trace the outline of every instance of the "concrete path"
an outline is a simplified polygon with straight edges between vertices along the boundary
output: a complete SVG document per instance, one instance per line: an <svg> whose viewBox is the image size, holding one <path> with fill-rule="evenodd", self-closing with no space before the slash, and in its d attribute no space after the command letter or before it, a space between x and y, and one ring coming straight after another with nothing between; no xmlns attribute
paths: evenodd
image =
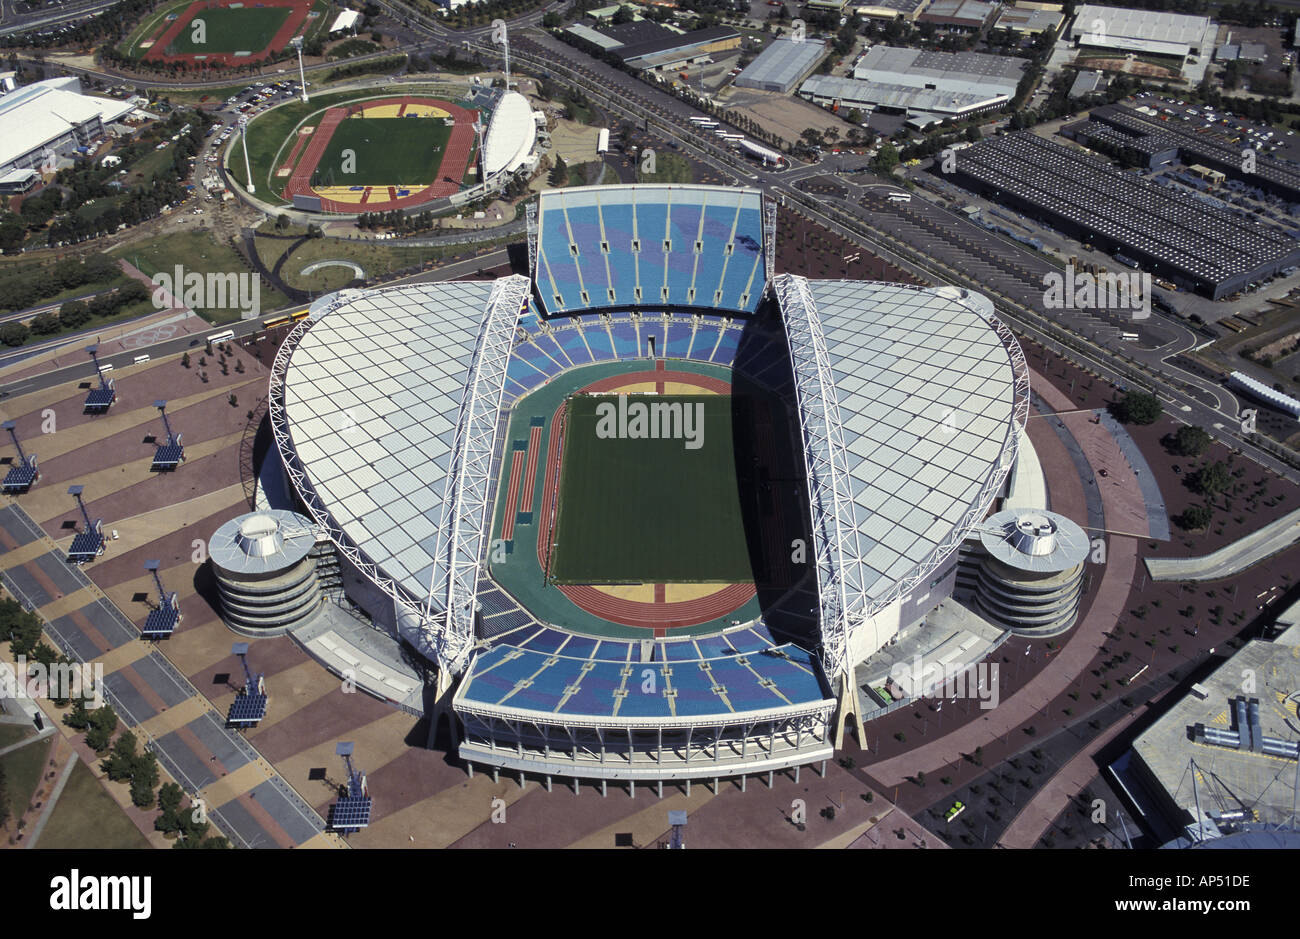
<svg viewBox="0 0 1300 939"><path fill-rule="evenodd" d="M36 742L46 739L54 734L55 728L51 726L47 725L45 729L32 736L0 749L0 758L9 753Z"/></svg>
<svg viewBox="0 0 1300 939"><path fill-rule="evenodd" d="M1171 559L1146 558L1145 562L1152 580L1206 581L1222 579L1234 575L1287 548L1300 539L1300 508L1214 552L1198 557Z"/></svg>
<svg viewBox="0 0 1300 939"><path fill-rule="evenodd" d="M24 847L30 850L36 844L58 801L67 782L79 759L77 753L73 752L61 772L60 776L46 801L41 814L29 834Z"/></svg>
<svg viewBox="0 0 1300 939"><path fill-rule="evenodd" d="M1097 774L1098 768L1094 761L1095 754L1121 733L1128 729L1142 711L1134 709L1093 740L1050 778L1021 810L1004 832L998 844L1007 848L1033 848L1049 826L1071 799L1081 791Z"/></svg>

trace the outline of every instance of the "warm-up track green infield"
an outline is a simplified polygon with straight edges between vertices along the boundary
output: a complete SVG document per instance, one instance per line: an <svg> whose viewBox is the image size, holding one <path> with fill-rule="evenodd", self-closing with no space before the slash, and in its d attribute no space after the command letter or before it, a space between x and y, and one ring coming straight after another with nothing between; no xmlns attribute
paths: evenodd
<svg viewBox="0 0 1300 939"><path fill-rule="evenodd" d="M642 583L743 582L753 579L739 496L732 430L732 397L724 395L629 395L577 395L568 400L558 508L552 539L550 578L557 583Z"/></svg>

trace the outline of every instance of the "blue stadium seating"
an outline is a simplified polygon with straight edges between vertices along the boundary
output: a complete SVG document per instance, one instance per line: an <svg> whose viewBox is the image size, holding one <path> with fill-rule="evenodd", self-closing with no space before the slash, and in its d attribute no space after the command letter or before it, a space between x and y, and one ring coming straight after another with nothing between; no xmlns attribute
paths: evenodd
<svg viewBox="0 0 1300 939"><path fill-rule="evenodd" d="M656 642L656 662L641 663L638 643L573 636L551 628L529 627L501 639L519 639L519 644L501 642L476 656L462 691L470 701L565 715L648 717L721 715L824 700L827 693L813 655L793 645L773 647L764 643L765 629L736 630L722 636ZM642 693L644 670L655 672L655 694Z"/></svg>
<svg viewBox="0 0 1300 939"><path fill-rule="evenodd" d="M593 320L584 324L584 332L594 361L605 361L614 359L614 349L608 332L603 323L598 320Z"/></svg>
<svg viewBox="0 0 1300 939"><path fill-rule="evenodd" d="M712 357L713 362L725 365L731 365L734 361L740 340L740 329L728 328L723 331L717 347Z"/></svg>
<svg viewBox="0 0 1300 939"><path fill-rule="evenodd" d="M578 365L588 364L593 360L583 336L583 332L577 326L556 330L554 334L559 344L573 364Z"/></svg>
<svg viewBox="0 0 1300 939"><path fill-rule="evenodd" d="M543 192L539 204L538 261L536 279L543 307L550 315L596 307L671 304L754 312L764 283L761 195L755 190L675 186L588 187Z"/></svg>
<svg viewBox="0 0 1300 939"><path fill-rule="evenodd" d="M718 328L711 324L701 324L696 330L686 357L697 360L705 361L709 360L717 343L719 335Z"/></svg>
<svg viewBox="0 0 1300 939"><path fill-rule="evenodd" d="M615 323L611 327L611 333L613 337L616 356L619 359L633 358L639 355L637 332L635 328L628 324Z"/></svg>

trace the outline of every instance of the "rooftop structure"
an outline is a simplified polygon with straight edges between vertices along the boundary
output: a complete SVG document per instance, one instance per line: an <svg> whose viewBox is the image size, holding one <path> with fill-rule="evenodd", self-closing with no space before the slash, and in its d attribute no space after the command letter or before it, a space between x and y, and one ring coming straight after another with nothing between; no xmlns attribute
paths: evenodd
<svg viewBox="0 0 1300 939"><path fill-rule="evenodd" d="M1211 52L1218 27L1209 17L1085 4L1078 11L1066 37L1078 47L1182 57Z"/></svg>
<svg viewBox="0 0 1300 939"><path fill-rule="evenodd" d="M343 9L339 13L329 28L329 34L355 28L361 21L362 15L359 11L348 9Z"/></svg>
<svg viewBox="0 0 1300 939"><path fill-rule="evenodd" d="M528 99L516 91L507 91L498 102L493 110L483 145L482 163L485 180L499 173L512 173L524 165L535 144L537 127Z"/></svg>
<svg viewBox="0 0 1300 939"><path fill-rule="evenodd" d="M58 78L37 82L0 96L0 175L12 170L38 166L45 162L49 154L66 155L88 146L102 137L106 126L134 111L134 105L119 100L82 95L77 78Z"/></svg>
<svg viewBox="0 0 1300 939"><path fill-rule="evenodd" d="M1106 161L1026 132L979 142L959 153L953 182L1043 220L1077 239L1109 251L1120 251L1142 265L1143 269L1189 286L1218 299L1300 261L1300 245L1293 238L1186 195L1112 168Z"/></svg>
<svg viewBox="0 0 1300 939"><path fill-rule="evenodd" d="M997 9L994 4L976 0L933 0L917 18L918 23L929 23L951 29L978 30L991 18Z"/></svg>
<svg viewBox="0 0 1300 939"><path fill-rule="evenodd" d="M814 40L797 41L782 38L773 40L735 79L734 84L739 87L783 93L787 93L814 69L826 54L825 42Z"/></svg>
<svg viewBox="0 0 1300 939"><path fill-rule="evenodd" d="M1064 18L1061 8L1045 9L1018 4L1014 6L1003 7L994 24L994 28L1010 30L1025 35L1033 35L1048 30L1055 30L1059 28Z"/></svg>
<svg viewBox="0 0 1300 939"><path fill-rule="evenodd" d="M927 0L872 0L868 3L855 3L852 8L859 16L877 19L894 20L901 16L909 22L914 22L919 13L924 9Z"/></svg>
<svg viewBox="0 0 1300 939"><path fill-rule="evenodd" d="M1012 96L1022 76L1027 59L972 52L951 53L876 45L870 48L854 67L853 76L857 79L924 90L970 94L992 97L1001 95Z"/></svg>
<svg viewBox="0 0 1300 939"><path fill-rule="evenodd" d="M1108 137L1117 144L1146 154L1167 153L1185 163L1200 163L1224 173L1228 178L1240 180L1292 202L1300 202L1300 167L1264 153L1253 153L1253 165L1243 163L1243 145L1233 143L1211 132L1197 133L1189 127L1164 121L1126 105L1115 104L1094 109L1090 115L1092 124L1084 125L1090 130L1094 124L1105 124L1123 137Z"/></svg>
<svg viewBox="0 0 1300 939"><path fill-rule="evenodd" d="M1147 822L1176 831L1195 819L1197 811L1212 818L1243 812L1246 820L1273 826L1288 821L1292 812L1297 761L1295 755L1300 659L1297 654L1300 630L1291 626L1274 641L1253 640L1187 693L1134 741L1130 759L1117 765L1124 783L1153 817ZM1258 687L1243 697L1242 675L1254 675Z"/></svg>

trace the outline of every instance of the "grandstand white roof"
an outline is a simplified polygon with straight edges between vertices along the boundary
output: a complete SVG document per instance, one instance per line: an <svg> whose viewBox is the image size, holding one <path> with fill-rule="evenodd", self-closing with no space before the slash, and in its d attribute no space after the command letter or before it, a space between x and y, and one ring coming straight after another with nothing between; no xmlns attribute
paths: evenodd
<svg viewBox="0 0 1300 939"><path fill-rule="evenodd" d="M74 128L99 118L105 125L131 112L135 106L118 100L87 96L79 93L79 84L74 77L37 82L0 97L0 169L64 136Z"/></svg>
<svg viewBox="0 0 1300 939"><path fill-rule="evenodd" d="M482 162L485 179L499 172L513 172L524 164L535 143L537 127L528 100L518 92L508 91L502 97L493 111L484 140Z"/></svg>
<svg viewBox="0 0 1300 939"><path fill-rule="evenodd" d="M1028 373L1015 338L997 322L987 298L951 287L928 289L879 282L816 280L780 275L775 286L791 341L809 469L814 529L836 540L838 584L822 578L823 630L827 629L826 594L844 588L844 615L872 614L917 584L955 550L968 531L981 520L1012 464L1028 404ZM809 320L819 323L829 370L818 400L808 389L817 387L815 344L800 338ZM837 420L842 444L836 447L836 428L816 429ZM826 455L823 466L817 464L820 437Z"/></svg>
<svg viewBox="0 0 1300 939"><path fill-rule="evenodd" d="M331 34L338 31L352 28L360 22L362 15L359 11L348 9L344 9L338 15L332 24L329 31Z"/></svg>
<svg viewBox="0 0 1300 939"><path fill-rule="evenodd" d="M436 562L438 532L446 527L444 491L463 391L470 380L470 365L492 282L459 282L431 284L355 293L346 304L322 315L298 341L285 373L284 402L292 448L315 493L325 502L340 531L375 563L414 594L424 596Z"/></svg>

